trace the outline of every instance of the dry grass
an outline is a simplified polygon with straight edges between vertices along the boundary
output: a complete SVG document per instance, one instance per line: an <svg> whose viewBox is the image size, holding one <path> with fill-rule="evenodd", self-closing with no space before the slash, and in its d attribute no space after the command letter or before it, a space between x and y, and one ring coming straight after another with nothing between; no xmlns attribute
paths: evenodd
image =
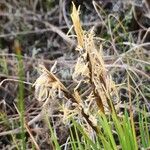
<svg viewBox="0 0 150 150"><path fill-rule="evenodd" d="M53 111L54 108L58 109L59 105L58 103L59 99L65 99L70 100L78 105L76 106L79 107L81 112L80 112L92 128L97 132L99 130L95 123L90 119L92 115L90 112L91 110L90 105L94 105L95 100L99 110L99 111L105 113L105 108L108 111L116 111L113 102L114 97L116 102L118 97L117 94L117 89L114 84L104 65L104 61L102 57L102 44L100 47L100 53L96 48L94 42L94 32L95 31L91 30L87 32L82 30L82 29L79 17L79 8L78 11L73 3L73 10L72 15L73 24L77 35L79 56L77 62L75 66L75 70L73 73L73 79L77 82L77 86L73 89L67 89L61 82L53 73L48 71L44 66L41 66L42 73L40 77L34 82L35 88L36 98L40 101L44 101L43 107L43 111L47 111L46 109ZM88 91L91 86L90 92L86 95L86 99L82 97L82 95L80 92L80 85L85 83L87 87L84 91ZM88 111L85 111L86 108L88 104ZM85 102L87 103L85 106Z"/></svg>
<svg viewBox="0 0 150 150"><path fill-rule="evenodd" d="M76 8L74 4L73 5L71 17L73 24L68 34L73 33L72 28L74 29L75 35L68 35L62 32L63 27L58 28L47 21L41 20L37 22L45 27L41 32L53 32L58 34L65 42L68 47L75 47L75 38L77 38L77 43L74 53L79 57L68 60L62 57L55 61L41 58L37 59L33 53L33 57L27 56L21 56L23 49L18 40L15 40L13 47L16 54L0 53L0 64L4 63L0 69L2 70L0 76L1 81L0 98L5 96L1 93L6 93L7 97L4 98L11 103L4 100L0 102L2 109L0 119L0 135L2 140L5 136L12 139L11 148L15 147L19 150L21 142L21 124L25 129L28 149L31 147L36 147L36 149L42 149L43 144L47 148L56 149L58 145L69 148L72 136L69 130L70 128L73 135L79 133L74 130L74 121L81 125L83 130L94 142L98 134L101 137L106 134L103 130L103 124L100 123L99 116L101 116L101 122L108 121L105 125L111 126L112 136L116 136L119 132L113 127L117 118L122 126L125 120L124 112L129 111L129 116L126 121L130 122L133 133L134 141L137 138L138 145L141 145L141 135L135 135L135 131L140 132L139 121L136 117L140 114L145 115L145 120L150 116L149 113L150 106L149 101L149 87L147 84L149 81L149 52L146 50L150 43L146 42L146 38L149 33L149 28L145 28L136 17L138 23L145 32L142 40L139 32L136 43L131 32L129 36L123 19L122 21L115 15L108 15L99 4L94 1L93 5L101 21L99 25L101 26L103 32L108 34L106 36L101 32L102 38L97 37L96 32L97 26L92 27L88 30L84 30L84 22L82 26L79 16L80 12L80 7ZM20 83L25 85L24 88L25 94L23 99L25 103L25 113L21 116L16 103ZM20 58L25 75L23 78L18 77L19 71L18 64ZM16 32L15 36L18 35L28 35L39 31L22 32ZM70 29L70 23L68 20L63 8L62 8L64 17L67 25ZM149 118L146 125L143 121L142 127L149 130ZM59 38L54 35L51 36L58 40L55 44L62 47L59 43ZM1 34L0 38L6 38L12 34ZM20 116L24 118L23 126L19 120ZM109 144L114 142L118 141L119 137L113 140ZM80 141L83 135L79 135L79 141ZM39 70L40 76L36 75ZM107 127L106 132L110 133ZM36 16L33 15L31 21ZM136 10L133 10L136 16ZM118 147L120 147L120 142L117 146ZM21 57L18 59L18 54ZM34 4L36 8L36 3ZM77 137L77 135L72 137Z"/></svg>

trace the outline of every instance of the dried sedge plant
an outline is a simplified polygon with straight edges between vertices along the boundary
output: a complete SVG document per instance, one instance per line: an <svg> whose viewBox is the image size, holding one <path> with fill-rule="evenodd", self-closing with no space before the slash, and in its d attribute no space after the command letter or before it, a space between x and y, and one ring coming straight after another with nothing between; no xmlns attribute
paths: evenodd
<svg viewBox="0 0 150 150"><path fill-rule="evenodd" d="M72 101L72 106L78 108L77 110L81 112L81 114L85 120L97 133L101 130L97 127L97 123L95 118L91 111L93 105L95 106L92 102L96 102L100 112L105 113L106 108L110 108L108 109L116 111L112 102L113 98L117 98L117 91L114 84L105 67L102 55L96 48L94 42L94 34L93 29L87 32L82 30L82 28L79 17L79 8L78 11L73 3L73 10L71 16L77 37L78 45L76 49L79 51L79 55L72 77L77 84L72 93L67 89L53 73L47 70L44 66L40 65L40 69L42 73L40 77L36 81L34 84L35 88L35 96L38 100L43 102L43 111L50 109L52 112L54 108L60 109L58 108L60 105L62 100ZM62 103L64 117L68 118L68 115L74 114L78 114L78 112L68 110L69 108L66 109ZM79 87L83 84L89 85L86 88L84 93L80 91ZM102 51L102 44L100 47L100 51Z"/></svg>
<svg viewBox="0 0 150 150"><path fill-rule="evenodd" d="M85 82L89 83L92 87L93 89L92 91L100 111L104 113L107 107L110 110L115 110L113 103L112 104L113 97L118 98L117 94L117 90L116 88L104 65L104 61L102 57L102 45L100 45L100 51L97 50L94 43L94 33L93 29L87 32L82 29L79 17L79 8L78 11L73 3L73 11L71 15L78 42L77 50L79 51L79 57L76 64L75 69L73 76L73 79L81 84L81 82Z"/></svg>

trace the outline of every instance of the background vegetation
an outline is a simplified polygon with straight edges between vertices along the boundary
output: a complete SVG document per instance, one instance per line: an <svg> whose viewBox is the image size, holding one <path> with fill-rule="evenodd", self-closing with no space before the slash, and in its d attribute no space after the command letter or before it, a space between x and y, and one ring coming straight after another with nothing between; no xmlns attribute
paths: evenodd
<svg viewBox="0 0 150 150"><path fill-rule="evenodd" d="M73 6L70 0L11 0L1 0L0 3L0 149L75 149L131 149L150 149L150 58L149 54L150 44L150 4L148 0L125 1L117 0L101 0L97 1L87 0L74 0L76 7L80 6L80 20L78 23L71 18ZM98 72L102 73L96 76ZM94 36L92 30L94 30Z"/></svg>

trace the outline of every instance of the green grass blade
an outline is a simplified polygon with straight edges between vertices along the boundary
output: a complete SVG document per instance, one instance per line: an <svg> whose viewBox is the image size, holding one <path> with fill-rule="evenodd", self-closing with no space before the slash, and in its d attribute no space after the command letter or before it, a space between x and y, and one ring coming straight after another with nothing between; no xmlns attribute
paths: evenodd
<svg viewBox="0 0 150 150"><path fill-rule="evenodd" d="M115 126L115 128L117 132L120 143L121 146L123 150L126 150L127 148L125 136L124 134L125 134L122 127L122 121L118 119L118 118L113 112L112 117L113 121Z"/></svg>
<svg viewBox="0 0 150 150"><path fill-rule="evenodd" d="M52 128L51 124L50 124L48 116L45 114L46 119L46 123L47 123L50 131L52 140L54 144L56 150L61 150L60 146L58 142L57 137L53 129Z"/></svg>
<svg viewBox="0 0 150 150"><path fill-rule="evenodd" d="M19 82L19 86L18 99L18 105L20 117L21 127L21 133L22 145L22 149L25 150L26 150L25 135L24 120L25 107L24 104L24 86L23 82ZM19 52L17 56L18 62L18 66L19 76L19 80L22 81L23 81L24 74L23 65L23 61L20 53Z"/></svg>
<svg viewBox="0 0 150 150"><path fill-rule="evenodd" d="M70 141L72 149L72 150L76 150L77 149L76 144L77 143L73 135L72 129L70 127L70 137L71 137Z"/></svg>
<svg viewBox="0 0 150 150"><path fill-rule="evenodd" d="M82 126L77 123L77 122L72 119L71 119L73 123L74 126L80 131L82 135L87 141L91 147L92 149L97 150L98 150L97 146L96 145L89 137L85 132Z"/></svg>
<svg viewBox="0 0 150 150"><path fill-rule="evenodd" d="M99 119L100 123L101 124L105 134L104 137L104 138L108 138L108 140L111 145L112 149L117 150L117 148L113 135L109 124L105 115L103 114L101 114L101 118L99 115Z"/></svg>

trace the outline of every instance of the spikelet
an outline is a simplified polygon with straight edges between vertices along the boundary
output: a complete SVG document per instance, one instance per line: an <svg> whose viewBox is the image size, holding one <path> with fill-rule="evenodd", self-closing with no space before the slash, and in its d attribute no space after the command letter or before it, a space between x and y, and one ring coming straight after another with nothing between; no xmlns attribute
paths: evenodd
<svg viewBox="0 0 150 150"><path fill-rule="evenodd" d="M52 103L52 100L57 100L55 99L62 98L63 96L63 92L61 92L65 89L64 88L60 81L56 78L54 74L48 71L43 65L39 65L39 68L42 73L38 79L37 79L33 85L34 87L35 85L35 95L36 99L42 102L44 102L43 106L47 105L51 101Z"/></svg>
<svg viewBox="0 0 150 150"><path fill-rule="evenodd" d="M76 8L74 3L72 3L73 7L72 13L71 16L73 23L75 31L77 36L78 46L84 47L83 46L83 32L82 27L80 22L79 13L80 8L79 6L78 11Z"/></svg>

